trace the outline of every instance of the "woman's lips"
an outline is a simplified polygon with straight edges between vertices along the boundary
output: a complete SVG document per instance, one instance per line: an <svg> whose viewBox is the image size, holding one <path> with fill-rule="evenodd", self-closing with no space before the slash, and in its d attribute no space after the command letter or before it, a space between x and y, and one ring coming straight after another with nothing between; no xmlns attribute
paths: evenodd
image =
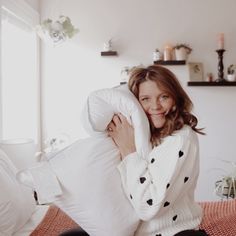
<svg viewBox="0 0 236 236"><path fill-rule="evenodd" d="M164 113L153 114L149 114L150 117L160 117L164 116L165 113L163 112Z"/></svg>

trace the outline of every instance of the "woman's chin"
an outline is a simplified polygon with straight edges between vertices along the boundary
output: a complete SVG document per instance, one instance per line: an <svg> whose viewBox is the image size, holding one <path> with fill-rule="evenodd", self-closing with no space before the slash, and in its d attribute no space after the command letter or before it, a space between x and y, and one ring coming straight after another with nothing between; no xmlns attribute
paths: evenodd
<svg viewBox="0 0 236 236"><path fill-rule="evenodd" d="M165 123L165 120L161 120L157 121L152 121L153 126L157 129L159 129L163 127Z"/></svg>

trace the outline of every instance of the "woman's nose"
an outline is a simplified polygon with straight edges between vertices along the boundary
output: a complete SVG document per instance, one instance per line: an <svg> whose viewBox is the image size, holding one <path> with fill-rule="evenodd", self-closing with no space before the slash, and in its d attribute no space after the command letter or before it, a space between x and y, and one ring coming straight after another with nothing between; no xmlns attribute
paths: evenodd
<svg viewBox="0 0 236 236"><path fill-rule="evenodd" d="M153 100L151 103L151 109L156 109L154 110L159 109L161 108L161 106L160 101L158 100Z"/></svg>

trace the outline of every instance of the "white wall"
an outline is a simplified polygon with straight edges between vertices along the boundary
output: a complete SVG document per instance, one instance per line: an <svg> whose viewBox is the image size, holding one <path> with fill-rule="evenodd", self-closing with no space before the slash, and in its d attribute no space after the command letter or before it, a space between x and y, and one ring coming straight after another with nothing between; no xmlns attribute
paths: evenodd
<svg viewBox="0 0 236 236"><path fill-rule="evenodd" d="M39 9L39 0L23 0L30 5L34 10L38 11Z"/></svg>
<svg viewBox="0 0 236 236"><path fill-rule="evenodd" d="M178 42L188 43L194 48L190 56L190 61L203 63L205 72L211 72L217 77L217 55L215 51L217 46L217 33L225 32L225 45L226 51L224 59L225 67L232 63L236 64L236 21L232 19L235 14L236 4L235 0L156 0L85 0L40 0L42 19L49 17L54 18L61 14L68 15L80 31L78 35L67 43L54 48L47 45L42 45L42 74L45 99L43 104L45 109L45 125L47 129L46 136L51 136L61 132L69 133L73 139L85 136L80 124L79 117L82 105L88 93L95 89L118 85L121 79L120 72L123 67L136 65L141 63L145 65L152 63L152 53L155 48L163 49L166 42L174 44ZM195 104L195 112L199 118L199 127L205 127L206 136L200 136L201 154L201 170L198 188L196 194L198 200L209 200L218 199L213 195L214 183L223 172L215 169L220 168L227 169L230 165L224 164L216 159L235 160L236 156L234 134L236 130L236 87L187 87L185 83L189 80L187 66L173 66L169 68L175 72ZM119 57L100 57L103 42L114 37L114 47L119 53Z"/></svg>

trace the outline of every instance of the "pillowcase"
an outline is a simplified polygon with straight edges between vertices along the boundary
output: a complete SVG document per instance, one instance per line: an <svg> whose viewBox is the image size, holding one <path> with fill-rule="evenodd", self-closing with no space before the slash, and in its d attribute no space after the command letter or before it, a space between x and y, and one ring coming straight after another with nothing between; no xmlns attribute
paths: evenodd
<svg viewBox="0 0 236 236"><path fill-rule="evenodd" d="M32 214L35 209L36 205L33 197L32 190L17 182L15 174L16 174L16 168L11 161L4 152L0 148L0 235L10 236L24 225L28 221Z"/></svg>
<svg viewBox="0 0 236 236"><path fill-rule="evenodd" d="M107 126L113 118L114 114L121 113L127 118L129 122L133 124L135 135L135 142L137 151L144 159L151 150L150 138L150 134L149 123L147 118L140 104L136 98L130 90L126 84L113 88L103 89L92 92L89 96L81 119L86 130L90 135L94 135L98 132L102 132L106 131Z"/></svg>
<svg viewBox="0 0 236 236"><path fill-rule="evenodd" d="M92 136L86 139L79 140L70 146L56 154L48 157L48 162L43 164L48 170L48 166L52 168L51 176L48 172L48 179L43 181L41 185L47 184L54 187L56 193L54 197L47 191L39 193L46 202L47 197L51 201L65 212L91 236L133 236L136 229L139 223L138 217L123 191L121 180L117 167L120 162L120 155L118 149L110 137L107 137L106 128L115 113L120 112L126 116L133 125L135 130L135 139L137 152L144 157L151 149L149 141L149 124L145 114L139 103L132 93L128 90L127 86L123 86L116 88L99 90L90 94L86 103L82 119L85 127ZM34 185L40 182L41 178L36 176L37 169L33 168L24 174L30 173L34 180ZM55 176L60 182L55 187ZM44 189L37 186L35 187L38 189ZM40 170L45 169L41 165ZM62 193L60 196L59 187Z"/></svg>

